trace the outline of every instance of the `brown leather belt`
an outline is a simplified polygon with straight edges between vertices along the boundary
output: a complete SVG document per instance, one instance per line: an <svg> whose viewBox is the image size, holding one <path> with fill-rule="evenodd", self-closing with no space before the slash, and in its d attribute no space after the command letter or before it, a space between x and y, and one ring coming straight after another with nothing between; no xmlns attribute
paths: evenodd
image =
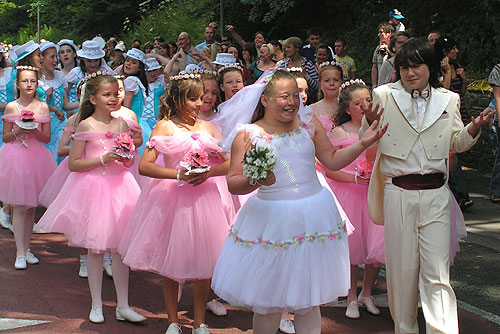
<svg viewBox="0 0 500 334"><path fill-rule="evenodd" d="M404 189L409 190L416 190L435 189L439 188L443 186L445 182L445 177L443 173L433 173L424 175L416 174L410 174L392 178L392 183L397 186Z"/></svg>

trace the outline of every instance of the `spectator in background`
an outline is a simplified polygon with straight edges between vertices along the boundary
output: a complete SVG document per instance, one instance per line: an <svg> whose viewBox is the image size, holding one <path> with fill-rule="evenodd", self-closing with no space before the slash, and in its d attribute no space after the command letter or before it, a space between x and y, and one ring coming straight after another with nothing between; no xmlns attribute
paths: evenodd
<svg viewBox="0 0 500 334"><path fill-rule="evenodd" d="M397 75L394 63L396 54L400 47L405 42L410 38L409 34L405 31L398 31L391 35L389 46L389 50L392 58L387 59L381 66L378 78L378 86L388 83L395 82L397 81Z"/></svg>
<svg viewBox="0 0 500 334"><path fill-rule="evenodd" d="M244 68L248 68L257 58L257 55L253 43L245 43L243 46L241 56L242 64Z"/></svg>
<svg viewBox="0 0 500 334"><path fill-rule="evenodd" d="M176 59L178 61L178 65L181 71L185 69L188 64L198 64L202 60L203 60L202 56L201 51L195 48L191 43L191 38L187 32L181 32L178 37L179 51L173 56L172 60Z"/></svg>
<svg viewBox="0 0 500 334"><path fill-rule="evenodd" d="M122 65L125 61L125 59L124 55L127 51L125 46L122 42L121 44L117 44L114 50L114 52L109 61L108 64L111 68L111 69L115 70L118 66Z"/></svg>
<svg viewBox="0 0 500 334"><path fill-rule="evenodd" d="M160 44L166 41L160 36L158 36L154 38L153 43L154 48L151 52L158 54L160 54Z"/></svg>
<svg viewBox="0 0 500 334"><path fill-rule="evenodd" d="M150 54L152 51L154 47L152 43L148 42L146 42L143 47L143 52L146 54Z"/></svg>
<svg viewBox="0 0 500 334"><path fill-rule="evenodd" d="M433 30L429 32L428 37L428 41L433 47L437 39L441 37L441 33L440 32L436 30Z"/></svg>
<svg viewBox="0 0 500 334"><path fill-rule="evenodd" d="M168 58L170 58L170 60L177 51L178 46L177 45L174 41L170 41L167 43L169 47Z"/></svg>
<svg viewBox="0 0 500 334"><path fill-rule="evenodd" d="M495 65L489 75L488 82L493 90L493 97L494 95L493 104L489 107L495 110L496 112L494 117L492 131L494 135L494 139L493 142L495 146L494 153L495 158L493 167L491 175L490 187L491 201L494 203L500 203L500 132L499 128L500 110L500 63Z"/></svg>
<svg viewBox="0 0 500 334"><path fill-rule="evenodd" d="M261 46L260 53L260 58L250 65L248 68L252 74L253 82L257 81L262 74L268 69L275 66L275 62L273 60L274 52L274 48L272 44L268 43Z"/></svg>
<svg viewBox="0 0 500 334"><path fill-rule="evenodd" d="M134 48L139 49L141 49L141 45L142 45L141 41L139 39L135 39L133 42L133 43L130 48L130 49Z"/></svg>
<svg viewBox="0 0 500 334"><path fill-rule="evenodd" d="M379 44L374 51L372 59L372 67L371 74L372 88L377 87L378 81L378 75L380 68L384 61L389 58L389 46L390 38L395 29L393 25L387 22L383 22L378 25L378 30Z"/></svg>
<svg viewBox="0 0 500 334"><path fill-rule="evenodd" d="M205 39L204 41L196 46L196 49L201 50L202 50L204 46L209 46L214 43L215 40L216 28L210 25L205 28L205 30L204 35Z"/></svg>
<svg viewBox="0 0 500 334"><path fill-rule="evenodd" d="M273 61L276 63L281 60L284 59L282 43L278 40L275 40L270 43L273 45L275 51Z"/></svg>
<svg viewBox="0 0 500 334"><path fill-rule="evenodd" d="M171 58L169 56L169 49L170 51L169 44L166 42L161 42L159 46L160 55L167 58Z"/></svg>
<svg viewBox="0 0 500 334"><path fill-rule="evenodd" d="M307 39L309 42L309 44L304 46L302 52L303 56L307 58L309 60L314 63L317 61L316 56L316 52L318 47L321 43L321 38L320 33L317 29L313 28L310 28L307 32ZM333 51L329 46L328 49L330 53L329 59L333 59L334 55Z"/></svg>
<svg viewBox="0 0 500 334"><path fill-rule="evenodd" d="M389 23L393 25L395 27L395 31L405 31L405 27L403 23L400 21L405 18L404 17L401 12L397 9L394 9L390 11L389 16L390 20Z"/></svg>
<svg viewBox="0 0 500 334"><path fill-rule="evenodd" d="M318 73L319 73L320 67L321 64L327 61L331 61L333 60L331 57L329 50L329 46L325 44L320 44L317 49L316 52L316 58L317 60L315 64Z"/></svg>
<svg viewBox="0 0 500 334"><path fill-rule="evenodd" d="M354 59L347 55L347 45L345 39L340 38L335 41L334 49L335 53L334 59L339 63L340 63L343 71L343 82L351 79L355 79L356 75L356 68Z"/></svg>
<svg viewBox="0 0 500 334"><path fill-rule="evenodd" d="M227 46L228 49L230 45L233 44L233 39L231 35L232 34L223 34L221 37L221 44Z"/></svg>

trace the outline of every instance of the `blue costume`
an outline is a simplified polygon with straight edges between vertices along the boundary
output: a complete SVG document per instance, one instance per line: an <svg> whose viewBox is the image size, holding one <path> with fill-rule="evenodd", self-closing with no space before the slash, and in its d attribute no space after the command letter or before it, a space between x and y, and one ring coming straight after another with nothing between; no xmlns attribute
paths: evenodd
<svg viewBox="0 0 500 334"><path fill-rule="evenodd" d="M142 130L143 142L142 146L137 149L142 156L143 150L144 152L146 142L148 141L152 131L152 127L148 123L142 119L142 114L143 116L145 102L147 98L146 91L144 86L138 77L134 76L128 76L124 81L125 92L132 92L134 93L130 109L134 111L139 121L139 125L141 126Z"/></svg>
<svg viewBox="0 0 500 334"><path fill-rule="evenodd" d="M166 83L164 77L164 75L160 75L155 81L149 84L149 93L146 100L143 112L141 119L148 124L150 128L154 128L158 118L158 110L160 103L160 97L165 93L165 89Z"/></svg>

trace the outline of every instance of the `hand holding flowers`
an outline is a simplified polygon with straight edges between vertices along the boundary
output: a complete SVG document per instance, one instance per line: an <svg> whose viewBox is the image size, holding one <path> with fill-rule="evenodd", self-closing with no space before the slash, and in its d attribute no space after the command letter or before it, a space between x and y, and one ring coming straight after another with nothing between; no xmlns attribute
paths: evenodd
<svg viewBox="0 0 500 334"><path fill-rule="evenodd" d="M250 179L250 184L253 185L257 184L264 185L272 185L275 181L275 177L273 171L276 164L276 157L273 151L269 147L257 144L244 154L243 161L243 175Z"/></svg>

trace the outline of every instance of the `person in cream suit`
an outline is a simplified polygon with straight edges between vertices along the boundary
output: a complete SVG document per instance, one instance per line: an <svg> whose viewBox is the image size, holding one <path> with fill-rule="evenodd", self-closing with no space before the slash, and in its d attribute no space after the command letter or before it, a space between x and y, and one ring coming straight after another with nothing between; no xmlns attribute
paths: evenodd
<svg viewBox="0 0 500 334"><path fill-rule="evenodd" d="M458 326L456 298L449 281L450 207L450 196L446 184L448 176L449 150L456 152L466 151L475 144L480 134L480 127L488 122L492 116L485 111L464 128L459 111L459 95L440 87L440 62L434 55L432 48L425 39L413 38L402 45L394 60L399 80L395 83L379 86L373 92L373 105L366 110L361 132L378 119L379 128L389 123L387 133L380 139L368 195L370 215L375 224L384 224L385 236L387 281L390 311L395 324L395 334L419 333L417 319L418 291L420 296L428 333L458 333Z"/></svg>

